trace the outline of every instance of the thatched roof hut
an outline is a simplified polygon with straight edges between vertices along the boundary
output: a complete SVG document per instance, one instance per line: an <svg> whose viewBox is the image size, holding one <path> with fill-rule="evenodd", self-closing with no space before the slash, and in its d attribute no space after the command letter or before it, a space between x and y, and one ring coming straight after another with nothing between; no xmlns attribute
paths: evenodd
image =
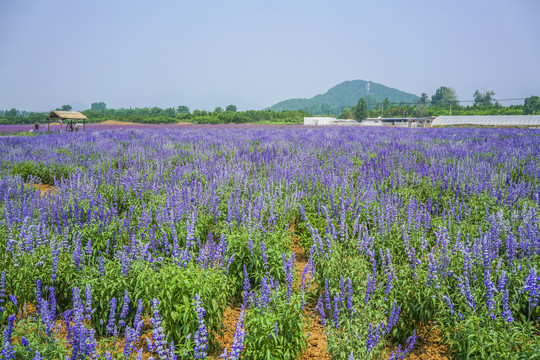
<svg viewBox="0 0 540 360"><path fill-rule="evenodd" d="M76 111L64 111L54 110L56 111L51 111L47 117L48 125L48 130L49 128L49 121L50 119L57 120L69 120L70 124L70 128L73 132L73 120L77 121L78 120L82 120L83 122L83 127L85 131L85 121L87 118L85 115L80 112Z"/></svg>

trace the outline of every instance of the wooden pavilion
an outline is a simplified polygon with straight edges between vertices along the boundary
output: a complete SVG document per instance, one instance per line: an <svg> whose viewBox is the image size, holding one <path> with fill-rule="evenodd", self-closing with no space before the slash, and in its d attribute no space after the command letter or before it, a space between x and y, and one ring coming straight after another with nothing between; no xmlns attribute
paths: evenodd
<svg viewBox="0 0 540 360"><path fill-rule="evenodd" d="M48 127L49 132L49 122L51 119L56 120L69 120L69 127L72 132L74 128L73 125L73 121L83 120L83 128L85 131L85 120L88 118L80 112L76 111L61 111L57 110L49 113L47 117ZM66 125L67 127L67 122Z"/></svg>

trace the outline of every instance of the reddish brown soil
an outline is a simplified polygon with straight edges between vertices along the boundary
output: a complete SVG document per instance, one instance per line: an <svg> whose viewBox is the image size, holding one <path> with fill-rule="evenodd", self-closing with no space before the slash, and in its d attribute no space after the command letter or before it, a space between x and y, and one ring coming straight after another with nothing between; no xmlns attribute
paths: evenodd
<svg viewBox="0 0 540 360"><path fill-rule="evenodd" d="M406 358L413 360L446 360L450 359L446 354L447 347L442 344L440 331L431 324L429 324L417 330L417 341L411 354ZM389 346L387 349L387 358L391 352L396 350L397 346Z"/></svg>
<svg viewBox="0 0 540 360"><path fill-rule="evenodd" d="M414 348L412 354L407 358L414 360L426 360L430 359L439 360L448 360L449 358L446 354L447 348L442 343L439 329L434 327L430 324L418 330L417 331L418 340Z"/></svg>
<svg viewBox="0 0 540 360"><path fill-rule="evenodd" d="M222 320L223 324L223 336L215 336L219 344L219 349L210 355L211 358L216 359L220 356L226 347L229 352L232 347L235 331L236 326L241 310L240 308L229 308L224 311Z"/></svg>
<svg viewBox="0 0 540 360"><path fill-rule="evenodd" d="M329 360L331 358L327 351L327 345L325 328L321 325L319 316L312 305L307 305L305 312L308 317L309 322L305 332L308 336L308 340L306 348L298 360L317 359ZM289 228L289 232L291 241L289 248L295 253L295 271L296 275L294 287L300 289L302 274L307 265L308 259L302 248L298 243L298 237L295 233L295 226L294 224ZM306 285L312 285L311 279L306 279Z"/></svg>
<svg viewBox="0 0 540 360"><path fill-rule="evenodd" d="M54 186L45 185L41 184L42 185L35 184L37 185L33 185L39 190L40 190L40 196L43 197L48 193L53 194L57 191L56 190Z"/></svg>
<svg viewBox="0 0 540 360"><path fill-rule="evenodd" d="M299 360L316 359L330 360L331 356L327 352L327 344L325 328L321 325L319 316L312 308L309 317L309 323L308 327L306 331L309 335L306 349L299 358Z"/></svg>
<svg viewBox="0 0 540 360"><path fill-rule="evenodd" d="M33 186L35 189L40 191L40 196L43 197L47 194L53 194L56 192L56 188L53 186L48 185L44 184L33 184ZM32 185L26 184L27 186L31 186Z"/></svg>

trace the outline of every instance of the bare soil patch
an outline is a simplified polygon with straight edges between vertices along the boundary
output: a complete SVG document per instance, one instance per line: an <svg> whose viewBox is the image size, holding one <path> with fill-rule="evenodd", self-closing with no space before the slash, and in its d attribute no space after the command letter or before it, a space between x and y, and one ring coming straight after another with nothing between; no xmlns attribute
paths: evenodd
<svg viewBox="0 0 540 360"><path fill-rule="evenodd" d="M223 336L215 336L219 344L219 349L211 354L210 353L210 357L215 359L219 358L225 348L227 348L229 352L232 348L236 326L239 317L241 312L241 308L228 308L224 311L222 320L223 324Z"/></svg>
<svg viewBox="0 0 540 360"><path fill-rule="evenodd" d="M317 311L315 311L314 306L308 304L306 307L305 312L308 316L309 323L305 331L308 335L307 347L298 359L299 360L317 359L328 360L332 358L327 352L327 344L325 328L321 324L320 317ZM295 254L295 272L296 274L294 286L297 289L301 287L301 281L303 272L307 265L309 260L302 247L298 244L299 238L296 233L294 224L292 224L289 229L289 234L291 241L290 248ZM312 282L306 278L306 285Z"/></svg>
<svg viewBox="0 0 540 360"><path fill-rule="evenodd" d="M129 122L113 120L107 120L105 121L97 124L104 125L143 125L145 124Z"/></svg>

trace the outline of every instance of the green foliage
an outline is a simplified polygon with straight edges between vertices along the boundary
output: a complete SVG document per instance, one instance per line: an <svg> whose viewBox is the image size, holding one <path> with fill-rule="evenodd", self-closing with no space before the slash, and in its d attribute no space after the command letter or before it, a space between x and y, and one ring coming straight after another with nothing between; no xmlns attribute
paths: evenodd
<svg viewBox="0 0 540 360"><path fill-rule="evenodd" d="M289 302L286 300L284 291L282 290L273 298L272 302L268 308L262 308L256 307L248 310L246 314L245 328L247 333L245 343L245 348L244 358L256 360L287 359L296 359L306 347L307 343L307 339L303 329L306 325L306 319L301 304L301 297L294 293Z"/></svg>
<svg viewBox="0 0 540 360"><path fill-rule="evenodd" d="M29 352L27 348L23 346L21 342L18 342L14 347L16 358L28 360L34 359L36 354L35 351L39 351L40 355L45 359L56 360L64 360L69 353L67 344L62 341L55 341L54 336L54 332L49 337L44 330L44 326L40 320L36 322L26 314L23 313L24 318L17 322L14 331L14 338L20 338L25 337L28 341L29 345L28 347L34 352Z"/></svg>
<svg viewBox="0 0 540 360"><path fill-rule="evenodd" d="M363 120L367 118L367 105L364 99L365 98L360 98L357 104L352 110L353 115L356 120Z"/></svg>
<svg viewBox="0 0 540 360"><path fill-rule="evenodd" d="M435 93L431 98L431 105L435 107L439 107L444 106L442 107L456 106L458 105L457 96L455 90L451 87L442 86L437 89Z"/></svg>
<svg viewBox="0 0 540 360"><path fill-rule="evenodd" d="M338 119L352 119L353 115L352 116L352 112L350 108L344 108L342 113L338 116Z"/></svg>
<svg viewBox="0 0 540 360"><path fill-rule="evenodd" d="M531 115L540 114L540 98L537 96L532 96L525 99L523 109L523 114L526 115Z"/></svg>
<svg viewBox="0 0 540 360"><path fill-rule="evenodd" d="M206 312L204 320L209 333L209 344L211 350L216 349L218 345L214 335L222 333L222 318L228 299L231 295L231 287L226 275L220 268L201 269L196 266L181 267L173 263L164 265L158 272L154 272L147 268L138 274L133 296L146 302L146 307L150 308L150 299L155 298L160 299L159 309L163 320L163 325L167 332L168 339L174 340L175 344L184 344L188 335L193 336L198 328L198 323L193 299L195 294L199 294Z"/></svg>
<svg viewBox="0 0 540 360"><path fill-rule="evenodd" d="M490 107L495 104L494 103L495 101L493 97L494 97L495 93L494 91L489 91L482 93L477 89L474 93L473 98L474 96L474 106L483 107Z"/></svg>
<svg viewBox="0 0 540 360"><path fill-rule="evenodd" d="M43 163L29 161L19 162L12 164L10 172L14 175L20 175L26 183L33 179L39 179L42 184L54 185L54 179L68 178L75 170L75 168L66 164L54 163L49 164L48 166Z"/></svg>
<svg viewBox="0 0 540 360"><path fill-rule="evenodd" d="M256 232L250 234L246 232L235 232L227 236L228 243L228 247L227 251L229 256L235 253L235 260L230 267L230 279L232 283L234 293L237 295L241 293L244 279L243 266L245 263L251 284L257 284L261 282L262 277L268 274L277 279L283 279L282 254L291 252L283 241L286 235L280 232L268 234L262 239L260 234ZM265 244L267 260L267 266L266 268L262 257L261 246L262 240ZM249 244L250 238L253 244L253 252L250 251Z"/></svg>
<svg viewBox="0 0 540 360"><path fill-rule="evenodd" d="M96 102L91 104L91 109L89 110L98 111L102 111L106 109L106 104L103 102Z"/></svg>

